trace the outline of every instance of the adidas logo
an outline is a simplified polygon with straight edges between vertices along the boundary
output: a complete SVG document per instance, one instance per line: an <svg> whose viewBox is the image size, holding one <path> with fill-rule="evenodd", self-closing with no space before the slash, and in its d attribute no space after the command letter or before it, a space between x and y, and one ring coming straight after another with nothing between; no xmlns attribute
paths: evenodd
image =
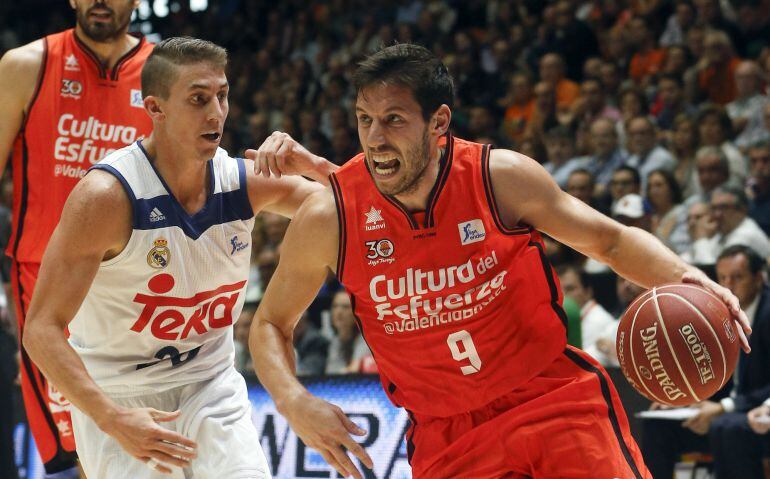
<svg viewBox="0 0 770 479"><path fill-rule="evenodd" d="M74 54L70 54L70 55L66 57L64 69L67 71L80 71L80 67L78 62Z"/></svg>
<svg viewBox="0 0 770 479"><path fill-rule="evenodd" d="M155 222L162 221L166 219L165 215L156 207L150 212L149 217L150 222Z"/></svg>

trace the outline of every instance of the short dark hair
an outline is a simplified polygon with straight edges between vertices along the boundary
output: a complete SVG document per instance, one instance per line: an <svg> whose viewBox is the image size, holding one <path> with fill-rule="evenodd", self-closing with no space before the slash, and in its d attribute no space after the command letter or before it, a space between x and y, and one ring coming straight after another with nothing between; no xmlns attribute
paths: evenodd
<svg viewBox="0 0 770 479"><path fill-rule="evenodd" d="M209 41L190 37L172 37L158 43L146 60L141 73L142 97L157 96L164 98L168 98L171 86L176 78L176 66L187 65L199 63L209 63L223 69L227 66L227 50Z"/></svg>
<svg viewBox="0 0 770 479"><path fill-rule="evenodd" d="M673 204L680 204L683 200L683 196L682 189L672 172L665 169L657 169L650 172L647 176L648 180L647 185L647 197L649 197L649 179L653 174L657 174L661 175L668 186Z"/></svg>
<svg viewBox="0 0 770 479"><path fill-rule="evenodd" d="M742 244L736 244L726 248L718 255L717 262L725 258L733 257L741 254L745 256L749 264L749 269L751 273L755 275L760 272L761 272L764 266L764 259L752 248Z"/></svg>
<svg viewBox="0 0 770 479"><path fill-rule="evenodd" d="M625 171L629 172L632 176L633 180L636 185L641 185L641 177L639 172L636 168L626 165L622 165L614 170L612 174L613 176L617 173L621 171Z"/></svg>
<svg viewBox="0 0 770 479"><path fill-rule="evenodd" d="M684 82L682 78L678 75L669 73L663 73L658 79L658 86L660 82L665 80L673 82L681 89L685 88L684 87Z"/></svg>
<svg viewBox="0 0 770 479"><path fill-rule="evenodd" d="M724 133L726 139L732 139L734 135L734 130L731 119L727 113L725 108L717 104L704 104L701 108L698 114L697 119L698 128L706 118L713 116L716 117Z"/></svg>
<svg viewBox="0 0 770 479"><path fill-rule="evenodd" d="M383 83L403 86L408 88L421 108L424 120L428 120L435 111L443 104L452 107L454 98L454 85L447 68L434 54L424 47L414 44L402 43L386 47L371 55L359 63L353 79L357 95L361 94L362 90L374 84L379 84Z"/></svg>
<svg viewBox="0 0 770 479"><path fill-rule="evenodd" d="M588 289L592 289L593 287L590 274L584 270L585 269L578 265L572 263L568 263L559 266L555 268L556 270L557 276L562 276L566 273L571 271L576 274L582 287Z"/></svg>
<svg viewBox="0 0 770 479"><path fill-rule="evenodd" d="M740 188L732 186L724 186L724 185L716 188L711 192L711 196L718 193L727 194L733 196L736 200L737 204L740 208L744 210L748 210L749 203L748 198L744 190Z"/></svg>

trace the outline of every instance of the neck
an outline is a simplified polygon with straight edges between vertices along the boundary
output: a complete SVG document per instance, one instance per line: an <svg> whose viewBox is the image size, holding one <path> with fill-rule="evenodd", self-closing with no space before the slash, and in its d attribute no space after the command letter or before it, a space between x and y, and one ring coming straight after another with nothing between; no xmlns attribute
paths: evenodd
<svg viewBox="0 0 770 479"><path fill-rule="evenodd" d="M162 177L177 200L188 212L195 212L203 206L208 195L209 183L207 162L210 158L192 151L170 140L155 130L149 137L141 142L155 168Z"/></svg>
<svg viewBox="0 0 770 479"><path fill-rule="evenodd" d="M108 69L112 68L123 55L136 45L140 41L136 37L127 34L127 28L117 37L104 42L98 42L87 36L79 24L75 28L75 33L80 41L81 41L94 53L103 66Z"/></svg>
<svg viewBox="0 0 770 479"><path fill-rule="evenodd" d="M443 148L433 147L431 157L425 170L414 186L409 191L395 196L410 212L423 211L427 208L427 203L431 192L438 178L441 157L443 152Z"/></svg>
<svg viewBox="0 0 770 479"><path fill-rule="evenodd" d="M667 213L672 209L673 205L672 203L665 203L661 204L656 207L658 215L661 216L665 215Z"/></svg>

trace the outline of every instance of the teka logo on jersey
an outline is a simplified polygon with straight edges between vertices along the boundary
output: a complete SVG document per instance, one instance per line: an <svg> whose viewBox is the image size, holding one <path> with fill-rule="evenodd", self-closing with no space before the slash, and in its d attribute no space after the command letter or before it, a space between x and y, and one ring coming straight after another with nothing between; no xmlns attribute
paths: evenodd
<svg viewBox="0 0 770 479"><path fill-rule="evenodd" d="M373 205L368 212L364 214L366 218L365 231L371 231L385 228L385 223L383 218L381 214L381 210L375 209Z"/></svg>
<svg viewBox="0 0 770 479"><path fill-rule="evenodd" d="M61 115L57 123L57 132L59 136L55 141L54 152L54 158L59 161L94 164L108 154L135 141L138 136L137 130L134 126L115 125L102 122L90 115L86 120L77 119L72 113L66 113ZM81 177L86 173L83 169L62 168L62 165L56 165L55 176L76 176Z"/></svg>
<svg viewBox="0 0 770 479"><path fill-rule="evenodd" d="M83 91L83 87L81 83L76 80L62 79L62 86L60 92L61 97L67 98L80 99Z"/></svg>
<svg viewBox="0 0 770 479"><path fill-rule="evenodd" d="M486 235L483 222L479 219L475 219L470 221L459 223L458 226L461 242L462 245L470 244L484 240Z"/></svg>
<svg viewBox="0 0 770 479"><path fill-rule="evenodd" d="M169 274L162 273L153 277L148 283L151 295L139 293L134 297L133 301L143 306L143 310L136 321L130 329L141 334L149 323L151 334L158 339L173 341L186 339L193 333L202 335L213 329L228 327L233 324L233 312L241 291L246 284L246 280L231 284L221 286L213 290L198 293L191 297L163 296L174 287L174 278Z"/></svg>

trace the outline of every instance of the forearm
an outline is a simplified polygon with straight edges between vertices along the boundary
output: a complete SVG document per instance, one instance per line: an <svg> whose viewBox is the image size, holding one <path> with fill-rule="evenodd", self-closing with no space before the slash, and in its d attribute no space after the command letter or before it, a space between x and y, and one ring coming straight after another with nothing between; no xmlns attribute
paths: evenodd
<svg viewBox="0 0 770 479"><path fill-rule="evenodd" d="M249 336L249 346L255 371L261 384L267 389L274 401L279 412L285 414L285 406L293 399L308 392L298 380L297 381L293 347L291 337L287 337L278 327L266 320L261 320L257 316Z"/></svg>
<svg viewBox="0 0 770 479"><path fill-rule="evenodd" d="M88 373L81 359L67 341L63 330L55 325L42 325L32 321L27 323L24 333L23 342L24 347L30 357L50 382L56 386L73 405L93 419L102 428L104 422L114 414L118 407L98 386Z"/></svg>
<svg viewBox="0 0 770 479"><path fill-rule="evenodd" d="M684 273L688 271L700 271L686 263L651 234L638 228L626 227L620 229L605 257L601 259L620 275L643 287L648 288L667 283L680 282Z"/></svg>

